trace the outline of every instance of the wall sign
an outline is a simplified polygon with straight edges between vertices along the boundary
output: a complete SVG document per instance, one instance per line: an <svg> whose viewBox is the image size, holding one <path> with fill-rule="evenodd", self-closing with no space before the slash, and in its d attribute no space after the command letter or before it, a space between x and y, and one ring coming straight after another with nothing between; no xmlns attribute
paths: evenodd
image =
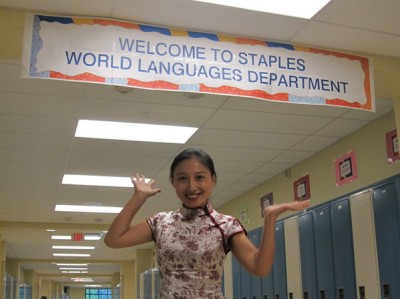
<svg viewBox="0 0 400 299"><path fill-rule="evenodd" d="M294 195L294 200L297 201L306 200L310 199L311 195L310 184L309 176L308 174L298 179L293 183Z"/></svg>
<svg viewBox="0 0 400 299"><path fill-rule="evenodd" d="M26 18L23 52L22 77L41 78L89 82L138 88L196 92L239 96L284 102L347 107L375 111L375 105L372 74L372 66L368 58L360 56L319 49L272 42L153 26L108 19L72 17L64 17L28 14Z"/></svg>
<svg viewBox="0 0 400 299"><path fill-rule="evenodd" d="M386 133L386 141L387 155L388 161L389 163L393 163L400 160L400 155L397 131L398 130L394 129Z"/></svg>
<svg viewBox="0 0 400 299"><path fill-rule="evenodd" d="M358 178L358 173L356 159L355 152L356 151L352 150L334 161L335 166L336 180L336 186L341 186L350 182Z"/></svg>

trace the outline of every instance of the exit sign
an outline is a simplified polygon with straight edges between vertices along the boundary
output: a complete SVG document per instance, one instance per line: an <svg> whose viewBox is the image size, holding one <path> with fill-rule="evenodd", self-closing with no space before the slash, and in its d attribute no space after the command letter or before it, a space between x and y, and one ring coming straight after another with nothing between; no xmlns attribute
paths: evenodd
<svg viewBox="0 0 400 299"><path fill-rule="evenodd" d="M80 241L84 240L84 234L82 233L76 233L72 234L72 240L75 241Z"/></svg>

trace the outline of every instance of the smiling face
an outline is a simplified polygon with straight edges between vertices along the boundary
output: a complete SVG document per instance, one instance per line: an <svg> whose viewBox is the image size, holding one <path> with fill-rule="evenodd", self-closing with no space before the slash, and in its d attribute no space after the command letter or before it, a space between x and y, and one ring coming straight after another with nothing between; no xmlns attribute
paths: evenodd
<svg viewBox="0 0 400 299"><path fill-rule="evenodd" d="M170 179L173 186L178 197L186 207L193 208L204 207L208 202L214 188L216 179L214 175L212 175L210 169L206 166L202 164L198 158L193 157L181 161L176 167Z"/></svg>

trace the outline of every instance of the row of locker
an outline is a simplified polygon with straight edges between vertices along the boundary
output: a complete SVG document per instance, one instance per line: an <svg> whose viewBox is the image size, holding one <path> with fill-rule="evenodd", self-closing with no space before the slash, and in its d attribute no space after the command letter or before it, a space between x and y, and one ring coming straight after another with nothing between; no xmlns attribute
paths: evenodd
<svg viewBox="0 0 400 299"><path fill-rule="evenodd" d="M152 268L138 274L137 279L137 298L142 299L156 299L158 298L160 278L159 276L159 272L158 268Z"/></svg>
<svg viewBox="0 0 400 299"><path fill-rule="evenodd" d="M298 214L296 216L281 220L276 223L276 254L272 272L265 278L254 277L241 267L233 256L232 260L233 294L235 299L391 299L400 299L400 175L376 184L351 195L336 199ZM249 232L249 238L258 246L262 232L261 228Z"/></svg>

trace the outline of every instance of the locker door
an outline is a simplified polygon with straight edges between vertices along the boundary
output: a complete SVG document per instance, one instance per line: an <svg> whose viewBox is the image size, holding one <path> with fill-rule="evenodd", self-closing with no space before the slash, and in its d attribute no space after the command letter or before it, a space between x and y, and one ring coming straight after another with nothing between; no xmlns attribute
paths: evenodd
<svg viewBox="0 0 400 299"><path fill-rule="evenodd" d="M373 190L373 196L375 224L377 244L379 266L381 298L400 298L400 238L399 233L398 202L394 182L392 182L383 186Z"/></svg>
<svg viewBox="0 0 400 299"><path fill-rule="evenodd" d="M233 254L232 255L232 268L233 292L233 298L236 299L242 299L241 294L240 275L240 265L236 258L235 258Z"/></svg>
<svg viewBox="0 0 400 299"><path fill-rule="evenodd" d="M302 293L302 283L300 255L299 233L298 220L296 217L284 221L285 241L286 260L287 282L287 297L290 299L296 299L303 298Z"/></svg>
<svg viewBox="0 0 400 299"><path fill-rule="evenodd" d="M276 222L276 247L275 258L273 266L272 278L273 288L273 299L287 299L287 291L286 268L286 262L285 258L286 254L285 243L284 222ZM267 298L270 299L271 297Z"/></svg>
<svg viewBox="0 0 400 299"><path fill-rule="evenodd" d="M331 205L332 241L334 269L334 275L336 299L347 299L356 298L356 294L355 279L353 241L351 219L349 201L347 198L333 203Z"/></svg>
<svg viewBox="0 0 400 299"><path fill-rule="evenodd" d="M307 212L299 216L298 223L299 227L300 247L300 251L302 282L302 288L303 296L300 298L309 299L317 299L317 287L316 272L314 239L313 222L313 217L312 212Z"/></svg>
<svg viewBox="0 0 400 299"><path fill-rule="evenodd" d="M251 291L251 299L261 299L262 290L261 289L261 278L256 276L250 275ZM258 248L260 244L261 228L249 232L248 236L254 245Z"/></svg>
<svg viewBox="0 0 400 299"><path fill-rule="evenodd" d="M318 298L327 299L335 299L334 272L333 265L331 233L330 212L329 205L313 210L314 231L315 253L317 280L317 290Z"/></svg>
<svg viewBox="0 0 400 299"><path fill-rule="evenodd" d="M357 299L381 298L380 294L379 279L376 244L375 229L372 205L371 190L367 190L353 195L350 197L350 201L352 225L354 248L354 255L357 291Z"/></svg>

